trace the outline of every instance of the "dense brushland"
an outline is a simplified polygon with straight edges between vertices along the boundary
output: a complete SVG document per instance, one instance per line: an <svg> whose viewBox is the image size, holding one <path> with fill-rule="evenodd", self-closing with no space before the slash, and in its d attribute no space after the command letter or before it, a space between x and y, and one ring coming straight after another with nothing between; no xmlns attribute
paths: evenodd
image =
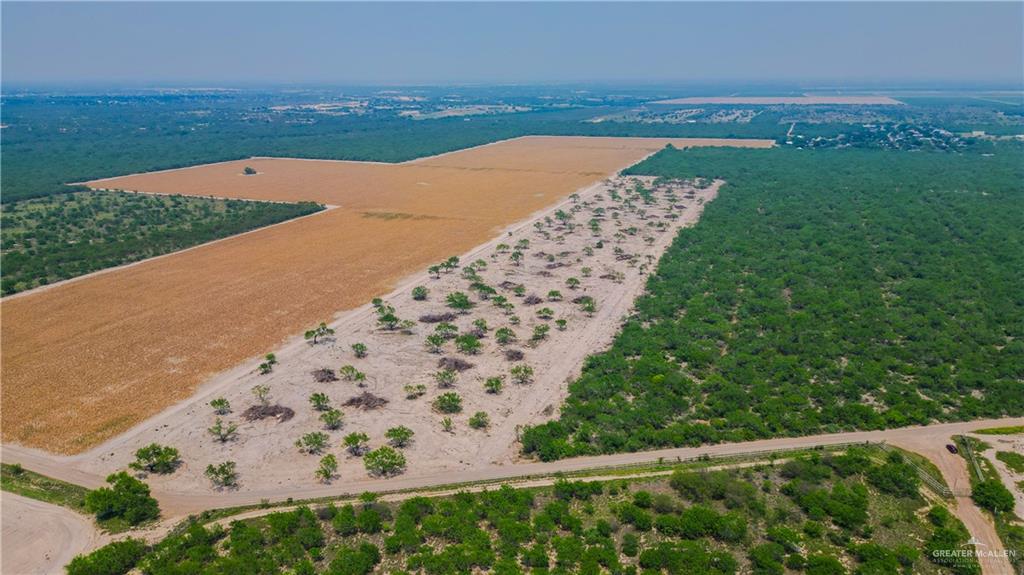
<svg viewBox="0 0 1024 575"><path fill-rule="evenodd" d="M83 192L44 197L5 205L0 209L0 243L2 247L3 269L2 293L6 295L106 268L163 254L315 212L324 208L314 203L276 203L108 192Z"/></svg>
<svg viewBox="0 0 1024 575"><path fill-rule="evenodd" d="M672 118L682 107L645 105L674 92L628 88L578 90L537 87L412 89L403 94L425 100L414 102L375 90L233 91L102 94L4 94L2 102L4 112L2 173L3 203L67 191L67 183L138 172L244 158L256 155L397 162L525 135L559 135L768 138L784 142L794 122L791 138L797 146L820 136L819 145L871 145L888 142L885 129L866 136L864 125L938 127L956 132L981 129L998 134L1020 134L1024 129L1024 103L1010 96L988 97L899 98L910 105L892 106L699 106L695 114L676 122ZM503 105L531 111L503 114L416 120L401 115L410 105L428 111L460 105ZM356 110L322 111L308 106L348 100L366 104ZM731 121L719 119L738 110L753 117ZM844 141L831 141L838 133L852 136Z"/></svg>
<svg viewBox="0 0 1024 575"><path fill-rule="evenodd" d="M299 509L231 523L227 528L194 524L150 548L138 541L116 544L76 559L69 568L70 575L125 573L134 565L145 575L188 573L320 573L358 575L379 572L437 575L485 571L493 573L664 573L709 574L802 572L817 575L856 573L979 573L978 564L966 561L950 568L933 562L931 549L955 549L969 537L965 529L941 504L930 509L918 490L917 474L896 455L886 455L875 449L853 449L844 454L816 454L781 464L722 471L677 470L670 477L605 482L561 481L552 488L514 489L506 486L493 491L436 498L417 497L398 503L378 503L369 498L362 503Z"/></svg>
<svg viewBox="0 0 1024 575"><path fill-rule="evenodd" d="M4 148L2 177L3 203L68 191L65 184L118 175L258 156L271 156L399 162L525 135L584 135L777 138L784 135L788 126L767 120L750 124L656 125L583 122L603 111L599 108L562 109L494 116L416 121L390 114L337 116L297 111L279 114L267 108L285 97L279 94L264 94L242 97L204 96L4 98Z"/></svg>
<svg viewBox="0 0 1024 575"><path fill-rule="evenodd" d="M611 349L590 359L556 420L527 430L523 436L524 450L546 460L569 456L855 429L871 429L1024 413L1024 346L1019 328L1024 324L1024 188L1024 147L1010 143L962 154L868 150L665 150L631 169L629 173L673 177L717 177L728 181L697 226L681 231Z"/></svg>
<svg viewBox="0 0 1024 575"><path fill-rule="evenodd" d="M308 213L312 206L224 205L197 200L170 206L153 199L67 194L85 188L68 183L119 175L258 156L271 156L399 162L531 134L567 135L682 136L778 138L787 130L773 115L751 124L653 125L584 123L605 107L556 109L506 115L414 121L387 110L365 115L334 116L307 110L273 111L275 104L294 103L287 93L89 96L33 96L5 97L0 202L8 206L34 198L53 197L3 211L4 295L93 271L157 255ZM535 96L509 100L515 105L538 103ZM29 212L32 219L21 223L9 215ZM227 211L215 222L207 213L206 204L214 213ZM87 219L99 215L102 225Z"/></svg>

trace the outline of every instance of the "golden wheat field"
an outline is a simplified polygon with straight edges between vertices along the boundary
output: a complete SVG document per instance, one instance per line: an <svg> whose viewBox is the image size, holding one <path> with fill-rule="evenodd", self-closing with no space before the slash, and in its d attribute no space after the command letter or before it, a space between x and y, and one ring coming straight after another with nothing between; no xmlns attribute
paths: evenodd
<svg viewBox="0 0 1024 575"><path fill-rule="evenodd" d="M93 447L194 393L195 388L213 375L273 349L290 336L391 290L400 278L448 256L461 253L491 238L496 232L671 143L679 147L698 145L772 146L769 140L683 140L627 138L527 137L400 164L262 158L107 179L89 183L95 188L271 200L311 200L338 207L322 213L3 300L2 380L3 441L69 454ZM242 176L245 165L257 169L257 176Z"/></svg>

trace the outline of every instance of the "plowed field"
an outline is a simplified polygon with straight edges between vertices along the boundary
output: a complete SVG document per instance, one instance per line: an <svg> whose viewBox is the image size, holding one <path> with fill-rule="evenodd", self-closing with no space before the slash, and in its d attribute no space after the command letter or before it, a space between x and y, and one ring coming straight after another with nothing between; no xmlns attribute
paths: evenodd
<svg viewBox="0 0 1024 575"><path fill-rule="evenodd" d="M189 396L204 380L251 357L270 351L288 337L392 289L399 279L427 265L480 244L505 227L642 158L671 142L676 146L711 145L771 146L767 140L684 140L621 138L528 137L400 164L257 158L90 182L96 188L270 200L312 200L340 207L326 212L3 300L2 380L3 440L62 453L78 453L102 442ZM258 175L242 176L245 165L257 169Z"/></svg>

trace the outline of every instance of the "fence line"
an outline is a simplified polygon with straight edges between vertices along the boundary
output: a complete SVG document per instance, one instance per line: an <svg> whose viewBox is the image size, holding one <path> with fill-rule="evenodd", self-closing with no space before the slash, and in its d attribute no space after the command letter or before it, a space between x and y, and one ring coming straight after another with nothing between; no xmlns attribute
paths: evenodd
<svg viewBox="0 0 1024 575"><path fill-rule="evenodd" d="M968 455L968 459L970 462L978 480L983 481L985 477L980 465L975 456L970 440L964 435L959 436L960 441Z"/></svg>
<svg viewBox="0 0 1024 575"><path fill-rule="evenodd" d="M924 484L941 496L946 497L950 497L954 496L954 492L947 486L942 483L923 468L912 461L908 460L904 462L913 467ZM885 451L890 452L894 450L883 442L878 446Z"/></svg>
<svg viewBox="0 0 1024 575"><path fill-rule="evenodd" d="M880 445L869 441L854 442L829 443L814 445L748 451L736 453L716 454L699 454L694 456L669 458L661 457L644 462L635 462L593 467L563 473L567 475L583 472L587 472L635 467L647 465L668 465L725 459L755 457L762 459L769 459L778 454L786 454L796 452L802 452L859 446Z"/></svg>

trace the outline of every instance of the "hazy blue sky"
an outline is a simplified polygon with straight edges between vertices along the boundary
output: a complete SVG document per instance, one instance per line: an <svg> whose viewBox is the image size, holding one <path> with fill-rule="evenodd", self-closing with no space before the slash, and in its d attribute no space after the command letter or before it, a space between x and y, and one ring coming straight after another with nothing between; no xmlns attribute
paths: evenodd
<svg viewBox="0 0 1024 575"><path fill-rule="evenodd" d="M2 70L4 83L187 83L208 85L302 83L373 84L644 82L674 83L724 80L869 82L992 81L1020 85L1024 82L1022 30L1024 3L719 3L410 4L244 3L2 3Z"/></svg>

